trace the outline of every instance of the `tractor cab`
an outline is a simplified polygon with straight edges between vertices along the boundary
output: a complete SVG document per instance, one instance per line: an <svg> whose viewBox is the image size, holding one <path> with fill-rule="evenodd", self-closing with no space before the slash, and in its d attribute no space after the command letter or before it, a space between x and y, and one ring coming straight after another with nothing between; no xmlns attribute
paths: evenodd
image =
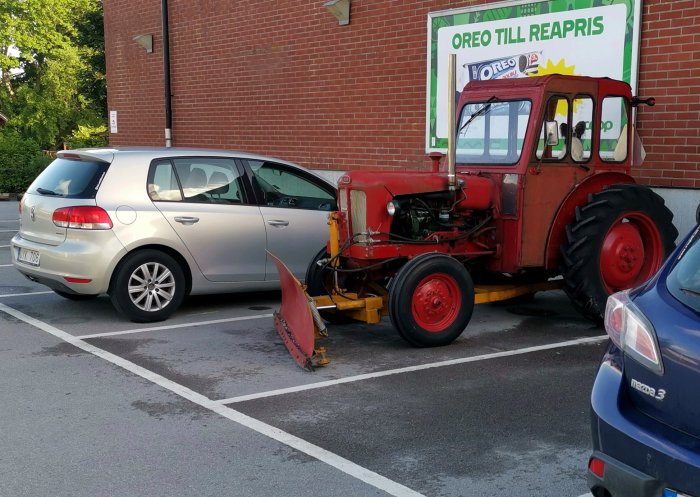
<svg viewBox="0 0 700 497"><path fill-rule="evenodd" d="M474 81L467 84L460 96L457 126L456 161L457 170L490 178L496 186L495 203L499 208L495 224L503 244L503 257L490 262L491 270L509 273L529 268L543 268L549 271L557 271L559 263L559 247L563 241L561 227L571 222L574 215L573 207L585 200L585 194L612 183L633 183L630 174L634 153L629 151L628 143L636 143L637 163L641 162L641 142L631 138L632 107L639 101L634 99L628 84L610 79L578 76L549 75L507 80Z"/></svg>

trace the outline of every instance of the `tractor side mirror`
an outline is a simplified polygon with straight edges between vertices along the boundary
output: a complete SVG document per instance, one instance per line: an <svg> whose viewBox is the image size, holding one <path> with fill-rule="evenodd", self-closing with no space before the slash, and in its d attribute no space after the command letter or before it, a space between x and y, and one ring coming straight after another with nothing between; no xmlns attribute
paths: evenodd
<svg viewBox="0 0 700 497"><path fill-rule="evenodd" d="M547 146L556 146L559 142L559 137L558 130L559 130L557 121L545 121L545 125L546 143Z"/></svg>

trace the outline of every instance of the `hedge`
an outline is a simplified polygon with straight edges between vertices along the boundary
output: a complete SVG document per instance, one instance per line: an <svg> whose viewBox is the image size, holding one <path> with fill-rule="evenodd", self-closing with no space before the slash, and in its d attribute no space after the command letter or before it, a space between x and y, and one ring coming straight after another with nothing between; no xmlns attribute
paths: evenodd
<svg viewBox="0 0 700 497"><path fill-rule="evenodd" d="M37 144L31 140L20 137L13 133L0 133L0 193L11 193L18 194L24 192L39 173L52 161L51 157L45 155Z"/></svg>

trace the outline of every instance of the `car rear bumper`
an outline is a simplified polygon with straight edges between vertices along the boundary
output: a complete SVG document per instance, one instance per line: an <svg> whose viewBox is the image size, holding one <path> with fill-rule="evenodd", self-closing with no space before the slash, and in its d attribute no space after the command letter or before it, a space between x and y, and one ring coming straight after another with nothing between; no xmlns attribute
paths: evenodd
<svg viewBox="0 0 700 497"><path fill-rule="evenodd" d="M626 398L622 386L624 375L610 355L606 355L595 380L591 400L593 456L605 462L605 470L601 479L589 470L588 480L591 490L595 496L606 495L603 490L616 497L662 497L666 488L694 496L700 496L700 440L671 428L637 411Z"/></svg>
<svg viewBox="0 0 700 497"><path fill-rule="evenodd" d="M12 263L16 269L30 279L45 285L52 289L76 294L93 295L104 293L108 290L110 280L113 269L126 252L123 246L111 230L91 231L87 236L81 233L67 237L63 243L55 246L33 242L22 238L20 234L16 234L11 242ZM18 260L19 249L37 251L40 255L40 266L34 266Z"/></svg>

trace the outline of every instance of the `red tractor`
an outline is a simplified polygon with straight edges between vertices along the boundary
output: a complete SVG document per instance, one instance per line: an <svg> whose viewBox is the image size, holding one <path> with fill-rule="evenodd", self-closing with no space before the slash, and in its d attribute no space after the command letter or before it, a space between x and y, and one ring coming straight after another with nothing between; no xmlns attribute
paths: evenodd
<svg viewBox="0 0 700 497"><path fill-rule="evenodd" d="M678 233L663 199L647 187L635 184L629 170L642 159L643 150L631 124L636 106L655 102L634 97L628 84L605 78L551 75L539 77L470 82L460 94L450 133L447 170L441 172L437 156L431 172L385 172L349 171L338 180L339 211L331 214L329 247L317 255L307 272L305 296L281 267L283 302L276 319L277 328L296 360L307 368L314 362L314 315L316 336L325 332L322 317L331 322L352 318L374 323L386 314L403 339L418 347L444 346L457 338L468 326L475 303L511 298L562 285L573 304L585 316L598 322L604 314L606 299L613 292L639 285L653 274L673 248ZM316 349L316 362L325 362Z"/></svg>

